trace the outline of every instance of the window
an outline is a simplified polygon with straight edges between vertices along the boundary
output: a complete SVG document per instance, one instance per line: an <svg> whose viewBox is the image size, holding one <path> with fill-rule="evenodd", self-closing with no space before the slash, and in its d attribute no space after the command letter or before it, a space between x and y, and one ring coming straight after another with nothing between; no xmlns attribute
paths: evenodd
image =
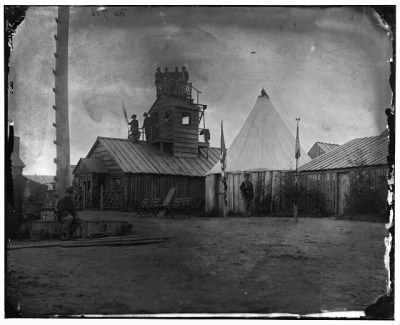
<svg viewBox="0 0 400 325"><path fill-rule="evenodd" d="M166 112L165 112L164 116L164 120L166 123L169 122L171 113L170 111Z"/></svg>
<svg viewBox="0 0 400 325"><path fill-rule="evenodd" d="M111 185L112 190L119 190L120 188L121 182L120 178L112 178Z"/></svg>
<svg viewBox="0 0 400 325"><path fill-rule="evenodd" d="M184 112L183 114L182 112L181 123L183 125L191 126L191 122L190 113Z"/></svg>

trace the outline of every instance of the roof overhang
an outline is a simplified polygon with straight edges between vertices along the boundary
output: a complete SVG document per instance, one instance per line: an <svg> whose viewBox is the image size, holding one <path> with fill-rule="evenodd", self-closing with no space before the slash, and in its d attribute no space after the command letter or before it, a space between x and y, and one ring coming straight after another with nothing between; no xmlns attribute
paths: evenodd
<svg viewBox="0 0 400 325"><path fill-rule="evenodd" d="M73 174L78 174L97 173L108 173L108 170L103 161L99 159L93 158L81 158L76 166L73 171Z"/></svg>

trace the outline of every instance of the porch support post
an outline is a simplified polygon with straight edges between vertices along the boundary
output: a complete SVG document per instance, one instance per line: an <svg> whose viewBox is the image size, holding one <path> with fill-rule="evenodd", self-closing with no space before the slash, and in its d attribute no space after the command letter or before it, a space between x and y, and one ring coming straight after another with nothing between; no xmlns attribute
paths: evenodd
<svg viewBox="0 0 400 325"><path fill-rule="evenodd" d="M104 209L103 200L103 185L101 185L100 188L100 210L103 210Z"/></svg>

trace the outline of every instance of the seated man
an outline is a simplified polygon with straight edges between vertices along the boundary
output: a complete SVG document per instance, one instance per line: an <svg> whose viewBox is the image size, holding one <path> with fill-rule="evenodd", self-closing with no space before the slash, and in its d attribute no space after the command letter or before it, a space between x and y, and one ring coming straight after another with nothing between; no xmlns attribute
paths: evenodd
<svg viewBox="0 0 400 325"><path fill-rule="evenodd" d="M58 201L57 206L57 216L60 222L62 223L60 240L67 240L71 237L74 232L80 225L80 221L77 217L77 213L74 205L73 196L73 188L72 186L66 189L66 195L62 199Z"/></svg>

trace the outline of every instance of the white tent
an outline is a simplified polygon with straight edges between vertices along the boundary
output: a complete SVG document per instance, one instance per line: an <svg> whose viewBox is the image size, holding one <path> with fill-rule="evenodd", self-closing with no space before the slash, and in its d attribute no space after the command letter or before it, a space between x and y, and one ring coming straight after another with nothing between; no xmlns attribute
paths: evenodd
<svg viewBox="0 0 400 325"><path fill-rule="evenodd" d="M227 188L225 192L221 179L221 167L219 161L206 175L206 200L205 209L207 214L220 216L234 214L242 214L244 205L240 190L240 185L243 180L243 171L250 172L255 194L253 204L255 213L278 213L287 211L291 203L285 195L281 195L291 183L293 174L287 171L294 170L296 165L295 154L296 139L294 135L296 130L291 133L279 115L265 91L263 90L243 126L229 148L227 154L226 178ZM302 148L299 166L311 160ZM292 116L294 120L298 116ZM227 205L225 204L225 193Z"/></svg>
<svg viewBox="0 0 400 325"><path fill-rule="evenodd" d="M295 137L289 130L274 107L269 97L264 90L263 90L243 126L229 148L227 156L226 172L239 172L257 170L288 170L295 169ZM311 160L306 152L301 147L301 156L298 162L300 166ZM221 172L220 162L218 162L206 175L217 174ZM298 116L293 116L293 120L297 117Z"/></svg>

